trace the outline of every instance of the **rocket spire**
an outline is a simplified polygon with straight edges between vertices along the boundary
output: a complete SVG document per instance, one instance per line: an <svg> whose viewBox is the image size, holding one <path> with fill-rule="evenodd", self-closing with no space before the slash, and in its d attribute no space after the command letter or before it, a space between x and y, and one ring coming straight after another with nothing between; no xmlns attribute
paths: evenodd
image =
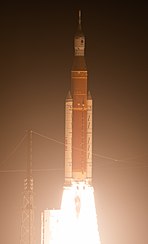
<svg viewBox="0 0 148 244"><path fill-rule="evenodd" d="M82 17L81 10L79 10L78 15L78 27L76 35L79 36L84 36L82 30Z"/></svg>
<svg viewBox="0 0 148 244"><path fill-rule="evenodd" d="M88 91L87 99L90 100L92 100L92 97L90 91Z"/></svg>
<svg viewBox="0 0 148 244"><path fill-rule="evenodd" d="M81 10L79 10L79 25L81 28Z"/></svg>
<svg viewBox="0 0 148 244"><path fill-rule="evenodd" d="M69 90L66 98L66 100L68 100L72 99L71 92Z"/></svg>
<svg viewBox="0 0 148 244"><path fill-rule="evenodd" d="M87 70L85 60L84 54L85 50L85 37L82 30L81 12L81 11L82 10L79 10L78 15L78 25L76 33L74 37L74 59L73 64L72 71L81 70Z"/></svg>

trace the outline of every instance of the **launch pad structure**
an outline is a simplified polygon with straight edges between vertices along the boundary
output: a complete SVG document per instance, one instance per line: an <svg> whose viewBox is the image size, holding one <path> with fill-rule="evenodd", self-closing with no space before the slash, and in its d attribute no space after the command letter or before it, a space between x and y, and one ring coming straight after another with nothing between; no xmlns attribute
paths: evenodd
<svg viewBox="0 0 148 244"><path fill-rule="evenodd" d="M63 188L63 194L61 202L61 208L57 210L44 210L41 214L41 244L83 244L81 243L90 244L99 244L101 243L99 234L95 204L94 193L94 189L92 183L92 120L93 112L92 108L93 104L91 95L88 89L88 81L87 83L88 75L85 59L85 37L82 30L81 15L81 11L79 11L78 28L74 37L74 56L71 74L71 86L66 98L65 105L65 182Z"/></svg>
<svg viewBox="0 0 148 244"><path fill-rule="evenodd" d="M33 219L34 221L34 216L33 195L33 185L32 166L32 132L30 129L27 134L28 142L28 153L27 168L27 172L26 177L24 180L24 184L23 203L22 214L21 229L20 244L34 244L34 234L33 236L34 231L33 230L34 226Z"/></svg>
<svg viewBox="0 0 148 244"><path fill-rule="evenodd" d="M56 210L44 210L41 214L41 244L83 244L101 244L98 227L94 195L94 189L92 183L92 129L93 103L91 94L88 88L88 74L85 59L85 37L82 30L81 15L81 11L79 11L78 28L74 37L74 56L71 74L71 85L66 98L65 105L65 179L64 183L60 209ZM33 187L32 164L32 131L28 130L28 149L27 172L24 182L23 204L21 229L20 244L35 244L33 227L34 229Z"/></svg>

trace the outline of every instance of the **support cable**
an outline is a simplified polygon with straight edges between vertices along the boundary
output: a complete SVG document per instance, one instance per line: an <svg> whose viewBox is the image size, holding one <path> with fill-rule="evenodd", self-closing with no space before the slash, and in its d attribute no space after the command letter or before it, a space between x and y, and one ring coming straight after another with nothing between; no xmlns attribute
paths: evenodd
<svg viewBox="0 0 148 244"><path fill-rule="evenodd" d="M4 160L0 162L0 166L1 166L7 162L14 154L18 149L24 141L24 138L25 140L27 133L26 135L26 131L24 135L25 136L23 136L13 149Z"/></svg>
<svg viewBox="0 0 148 244"><path fill-rule="evenodd" d="M108 160L113 163L127 163L132 162L132 161L142 157L148 155L148 153L146 153L138 155L131 157L124 158L122 159L118 159L103 155L92 152L92 156L96 158L104 159ZM4 160L0 162L0 167L6 163L14 154L19 148L24 141L27 135L27 130L24 135L16 145L13 149ZM65 146L65 143L53 138L47 136L42 134L35 131L32 131L34 134L39 136L43 138L54 142L62 145ZM23 170L0 170L0 173L14 172L26 172ZM63 169L35 169L32 171L45 171L63 170ZM146 162L140 160L139 164L140 163L148 163L148 162L144 161ZM142 167L148 167L147 165L139 165ZM83 149L76 148L74 149L81 150Z"/></svg>
<svg viewBox="0 0 148 244"><path fill-rule="evenodd" d="M142 155L141 154L136 156L126 158L122 159L119 159L103 155L95 153L92 152L92 156L99 158L105 159L111 161L115 163L128 163L128 162L136 159L142 157L146 155L148 155L148 153L146 153ZM65 143L60 141L47 136L46 136L34 131L31 131L35 134L43 138L47 139L51 141L53 141L57 143L65 146ZM76 148L74 149L81 150L83 149ZM147 163L145 162L144 162L142 163Z"/></svg>

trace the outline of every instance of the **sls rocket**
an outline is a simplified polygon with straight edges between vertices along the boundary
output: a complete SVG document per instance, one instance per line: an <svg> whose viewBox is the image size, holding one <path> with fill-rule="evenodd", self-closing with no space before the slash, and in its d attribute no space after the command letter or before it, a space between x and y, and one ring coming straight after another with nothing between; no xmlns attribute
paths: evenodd
<svg viewBox="0 0 148 244"><path fill-rule="evenodd" d="M71 88L67 96L65 103L65 185L70 185L74 182L80 182L84 181L91 185L92 177L92 99L87 87L87 82L88 74L85 59L85 37L82 30L81 17L81 11L79 11L79 15L78 28L76 33L74 37L74 57L73 64L71 72Z"/></svg>

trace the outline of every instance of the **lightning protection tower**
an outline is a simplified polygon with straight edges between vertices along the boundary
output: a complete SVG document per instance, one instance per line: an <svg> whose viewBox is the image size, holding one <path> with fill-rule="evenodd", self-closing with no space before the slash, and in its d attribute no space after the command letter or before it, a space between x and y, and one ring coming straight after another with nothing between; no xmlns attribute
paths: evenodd
<svg viewBox="0 0 148 244"><path fill-rule="evenodd" d="M28 139L28 150L27 169L27 174L25 179L24 180L24 186L23 201L22 216L21 229L20 244L33 244L33 219L34 215L33 203L33 185L32 166L32 132L33 131L29 130L27 135Z"/></svg>

